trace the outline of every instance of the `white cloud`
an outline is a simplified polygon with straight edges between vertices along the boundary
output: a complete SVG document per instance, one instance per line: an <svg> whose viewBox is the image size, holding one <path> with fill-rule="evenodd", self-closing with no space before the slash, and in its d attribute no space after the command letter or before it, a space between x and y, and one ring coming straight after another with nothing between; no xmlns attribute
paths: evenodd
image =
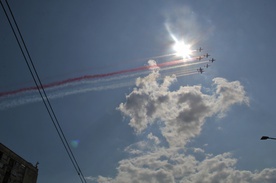
<svg viewBox="0 0 276 183"><path fill-rule="evenodd" d="M125 151L130 153L130 157L120 161L117 170L117 174L114 178L101 176L86 178L101 183L165 183L199 183L203 182L210 183L216 182L219 183L246 182L251 183L264 182L271 183L276 181L276 169L265 169L259 172L254 172L242 170L237 170L235 166L238 161L229 153L224 153L215 156L211 154L206 154L204 150L200 148L192 148L191 152L184 146L191 138L199 135L206 118L215 115L223 117L232 105L245 103L249 106L249 100L242 85L238 81L230 82L222 78L215 78L213 88L209 91L215 91L208 94L202 92L202 88L200 85L192 86L183 86L173 92L169 90L171 83L176 81L175 77L166 77L163 82L158 82L159 74L159 70L153 70L151 74L146 77L137 79L136 86L130 94L126 96L126 102L119 105L118 109L126 116L130 118L129 124L139 135L150 125L158 121L163 122L160 128L161 134L170 146L164 146L159 138L150 133L147 136L144 140L128 146Z"/></svg>
<svg viewBox="0 0 276 183"><path fill-rule="evenodd" d="M126 152L132 155L139 155L148 153L154 151L158 148L156 143L158 142L160 143L158 138L156 137L153 138L155 139L150 139L150 141L148 141L145 139L144 141L140 141L136 143L130 145L125 148L125 152ZM154 140L156 141L151 141Z"/></svg>
<svg viewBox="0 0 276 183"><path fill-rule="evenodd" d="M148 134L147 138L151 140L156 144L159 144L160 142L159 138L155 136L151 133L149 134Z"/></svg>
<svg viewBox="0 0 276 183"><path fill-rule="evenodd" d="M118 172L117 176L113 179L109 177L105 177L99 176L97 181L101 183L160 183L164 182L169 183L211 183L231 183L235 182L250 183L274 183L276 180L276 169L265 169L259 172L254 172L242 170L237 170L235 167L237 159L231 157L231 153L224 153L216 156L206 155L202 161L198 161L193 155L179 153L179 149L168 149L160 148L158 151L152 152L145 155L119 161Z"/></svg>
<svg viewBox="0 0 276 183"><path fill-rule="evenodd" d="M216 86L216 93L218 101L217 100L217 105L218 109L217 110L221 112L221 116L223 116L225 112L229 109L230 106L236 103L244 103L248 105L249 105L249 98L244 96L246 95L244 88L240 83L239 81L229 82L226 79L222 78L216 78L212 80Z"/></svg>
<svg viewBox="0 0 276 183"><path fill-rule="evenodd" d="M123 182L130 183L140 182L151 183L162 183L175 182L175 178L179 178L185 173L191 172L191 167L195 166L195 159L191 156L183 157L185 156L181 155L174 150L170 150L161 148L156 151L136 157L120 161L117 170L118 170L118 174L116 178L109 181L115 183L125 183Z"/></svg>
<svg viewBox="0 0 276 183"><path fill-rule="evenodd" d="M183 183L188 182L199 183L204 182L219 182L230 183L234 182L253 183L272 183L276 181L276 169L265 169L259 172L254 172L254 173L250 171L240 170L235 169L235 164L238 163L236 159L232 158L230 153L225 153L216 156L207 158L203 161L198 164L196 173L188 177L188 181L186 181L187 177L182 180Z"/></svg>
<svg viewBox="0 0 276 183"><path fill-rule="evenodd" d="M118 108L124 115L129 117L130 121L129 125L139 134L150 125L159 120L164 122L165 126L161 128L163 135L171 146L178 146L182 147L191 137L197 136L200 132L206 118L218 114L222 117L231 105L238 103L249 103L249 101L242 86L238 81L230 82L222 78L216 78L213 80L216 91L212 94L206 94L202 92L202 88L200 85L190 86L183 86L175 91L170 91L169 88L172 83L176 81L175 76L165 77L162 83L158 83L159 71L156 70L144 78L138 78L136 82L136 87L130 94L126 96L126 102L120 104Z"/></svg>
<svg viewBox="0 0 276 183"><path fill-rule="evenodd" d="M204 150L200 148L193 148L193 151L196 153L204 154Z"/></svg>

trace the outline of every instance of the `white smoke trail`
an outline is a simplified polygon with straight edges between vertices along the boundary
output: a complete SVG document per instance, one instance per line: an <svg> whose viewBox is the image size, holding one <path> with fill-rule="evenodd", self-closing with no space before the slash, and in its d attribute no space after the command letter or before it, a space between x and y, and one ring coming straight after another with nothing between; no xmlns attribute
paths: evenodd
<svg viewBox="0 0 276 183"><path fill-rule="evenodd" d="M49 99L61 98L72 95L90 92L95 91L100 91L120 88L130 86L135 86L135 81L138 76L141 77L148 75L153 70L151 69L142 71L114 76L106 78L90 79L84 79L82 80L48 88L45 89L46 92ZM0 98L0 110L3 110L22 105L42 101L42 100L37 90L28 91L3 97ZM153 69L158 69L164 77L162 77L163 79L166 75L170 75L174 74L178 77L185 76L197 73L195 69L189 67L199 64L203 64L209 61L200 61L202 62L186 63L184 62L183 64L173 65L160 68L158 66ZM156 64L156 61L149 61L149 64ZM181 68L186 68L184 70Z"/></svg>

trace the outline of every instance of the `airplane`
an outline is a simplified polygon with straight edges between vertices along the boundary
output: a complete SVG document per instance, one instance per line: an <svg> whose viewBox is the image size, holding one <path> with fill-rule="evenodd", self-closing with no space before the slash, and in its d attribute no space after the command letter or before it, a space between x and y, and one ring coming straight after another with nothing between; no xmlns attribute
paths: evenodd
<svg viewBox="0 0 276 183"><path fill-rule="evenodd" d="M210 66L208 63L204 66L207 68Z"/></svg>
<svg viewBox="0 0 276 183"><path fill-rule="evenodd" d="M201 47L197 50L200 52L203 50Z"/></svg>
<svg viewBox="0 0 276 183"><path fill-rule="evenodd" d="M213 63L215 60L213 57L211 60L208 60Z"/></svg>
<svg viewBox="0 0 276 183"><path fill-rule="evenodd" d="M204 55L207 59L210 55L208 53Z"/></svg>
<svg viewBox="0 0 276 183"><path fill-rule="evenodd" d="M202 74L204 71L201 67L198 69L196 70Z"/></svg>
<svg viewBox="0 0 276 183"><path fill-rule="evenodd" d="M201 56L197 57L197 58L199 61L204 58Z"/></svg>

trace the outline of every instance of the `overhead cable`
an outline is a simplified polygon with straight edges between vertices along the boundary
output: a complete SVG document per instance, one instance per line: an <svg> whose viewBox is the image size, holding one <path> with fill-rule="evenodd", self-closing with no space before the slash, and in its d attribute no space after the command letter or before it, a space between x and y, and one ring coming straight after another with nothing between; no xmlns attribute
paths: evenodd
<svg viewBox="0 0 276 183"><path fill-rule="evenodd" d="M18 44L21 52L27 65L32 77L34 81L41 98L54 126L63 145L80 179L82 183L84 182L86 183L86 180L83 174L73 153L61 127L58 119L54 111L47 95L44 89L41 81L39 76L32 59L29 52L22 35L9 4L7 0L5 0L7 6L10 14L12 18L14 25L13 25L9 16L1 0L0 1L0 3L7 19ZM15 25L17 31L17 35L14 26ZM26 56L25 51L27 54L27 56Z"/></svg>

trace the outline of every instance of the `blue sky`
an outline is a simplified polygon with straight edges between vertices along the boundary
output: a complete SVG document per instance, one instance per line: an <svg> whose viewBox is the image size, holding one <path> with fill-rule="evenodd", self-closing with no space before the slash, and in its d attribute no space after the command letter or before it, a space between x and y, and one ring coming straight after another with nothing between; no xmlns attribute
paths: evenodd
<svg viewBox="0 0 276 183"><path fill-rule="evenodd" d="M276 54L275 49L275 2L271 0L263 1L251 0L237 1L208 0L204 1L67 1L14 1L9 2L43 84L45 84L86 75L103 74L146 66L150 58L158 64L178 59L173 57L152 58L156 56L172 54L174 41L170 33L180 40L182 39L194 49L203 48L202 54L208 53L217 60L202 74L179 75L205 65L201 64L165 70L163 68L83 81L57 88L46 90L54 110L69 142L74 142L71 147L88 182L228 182L275 182L275 161L276 141L259 141L261 135L275 136L275 101L274 97L276 90L274 83ZM66 153L42 102L39 98L38 92L33 91L0 98L0 141L34 165L39 160L39 170L38 183L59 182L81 182ZM2 9L0 13L1 26L0 31L0 93L34 86L31 76ZM191 57L198 56L202 53L194 52Z"/></svg>

